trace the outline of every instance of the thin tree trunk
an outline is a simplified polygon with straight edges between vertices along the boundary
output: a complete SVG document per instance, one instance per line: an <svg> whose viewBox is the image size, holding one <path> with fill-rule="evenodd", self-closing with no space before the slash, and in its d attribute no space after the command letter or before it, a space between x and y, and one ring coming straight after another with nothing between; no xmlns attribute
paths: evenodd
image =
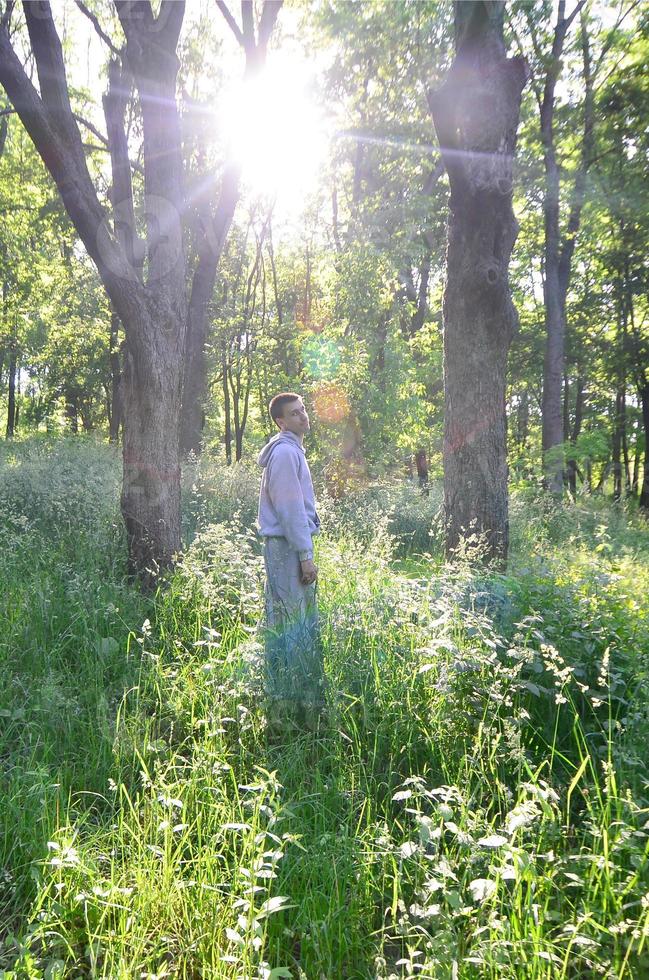
<svg viewBox="0 0 649 980"><path fill-rule="evenodd" d="M506 364L509 347L519 322L511 298L508 274L509 260L518 229L512 208L512 169L520 111L521 94L527 78L527 66L522 58L507 59L503 38L504 4L471 1L455 4L456 57L443 88L429 95L429 102L451 188L444 309L444 369L445 391L444 484L447 553L452 556L463 538L475 531L486 540L485 560L506 560L509 539L505 407Z"/></svg>
<svg viewBox="0 0 649 980"><path fill-rule="evenodd" d="M205 416L204 407L207 388L207 364L206 349L209 321L209 307L214 289L218 264L222 254L234 214L239 195L240 167L232 164L224 175L217 212L213 222L213 231L202 238L190 299L185 354L181 435L181 453L184 457L191 452L198 456L201 452Z"/></svg>
<svg viewBox="0 0 649 980"><path fill-rule="evenodd" d="M78 434L78 413L77 396L76 392L68 390L65 396L65 414L68 424L70 433L75 435Z"/></svg>
<svg viewBox="0 0 649 980"><path fill-rule="evenodd" d="M234 423L235 461L240 461L240 426L239 409L240 381L237 374L230 365L228 369L228 377L231 393L231 416ZM235 386L235 376L238 381ZM240 343L240 336L236 341Z"/></svg>
<svg viewBox="0 0 649 980"><path fill-rule="evenodd" d="M15 335L10 339L9 351L8 374L8 401L6 431L6 438L10 439L14 437L16 426L16 384L17 362L17 353Z"/></svg>
<svg viewBox="0 0 649 980"><path fill-rule="evenodd" d="M572 446L576 444L580 434L583 422L584 404L585 385L582 377L578 376L576 384L575 413L574 425L571 432L568 419L568 438ZM577 460L572 456L566 461L566 470L568 483L570 491L573 497L576 495L576 483L578 471Z"/></svg>
<svg viewBox="0 0 649 980"><path fill-rule="evenodd" d="M603 491L607 480L611 472L613 465L612 459L608 459L604 465L594 492L598 493Z"/></svg>
<svg viewBox="0 0 649 980"><path fill-rule="evenodd" d="M644 451L643 480L639 500L639 506L649 514L649 384L644 384L639 390L642 412L642 421L644 432Z"/></svg>
<svg viewBox="0 0 649 980"><path fill-rule="evenodd" d="M239 162L233 161L226 167L222 180L220 196L213 214L209 202L202 217L204 232L200 239L197 264L193 279L188 311L184 367L180 445L181 455L201 452L205 415L204 406L207 389L206 347L209 322L209 307L214 287L217 269L238 202L241 168ZM241 4L241 27L235 22L225 2L217 2L221 12L245 54L245 67L244 78L249 80L263 68L268 45L283 0L265 0L256 31L253 4L247 0Z"/></svg>
<svg viewBox="0 0 649 980"><path fill-rule="evenodd" d="M623 463L624 481L624 491L625 495L629 495L631 491L631 476L627 427L626 394L624 394L622 404L621 431L621 442Z"/></svg>
<svg viewBox="0 0 649 980"><path fill-rule="evenodd" d="M92 432L94 427L92 422L91 405L87 399L82 399L79 403L79 413L82 423L83 431L87 433Z"/></svg>
<svg viewBox="0 0 649 980"><path fill-rule="evenodd" d="M524 389L519 402L517 416L517 435L519 447L524 451L527 445L529 426L529 394L527 389Z"/></svg>
<svg viewBox="0 0 649 980"><path fill-rule="evenodd" d="M224 440L226 463L229 466L232 462L232 438L230 393L228 379L228 362L226 352L226 346L224 341L222 352L222 380L224 400L224 414L225 418L224 435Z"/></svg>
<svg viewBox="0 0 649 980"><path fill-rule="evenodd" d="M429 474L426 450L420 449L415 455L415 462L417 471L419 488L424 496L429 496L430 491L429 482Z"/></svg>
<svg viewBox="0 0 649 980"><path fill-rule="evenodd" d="M630 493L633 497L637 496L638 490L639 472L640 466L641 452L639 432L635 432L633 468Z"/></svg>
<svg viewBox="0 0 649 980"><path fill-rule="evenodd" d="M548 65L540 108L541 139L543 144L546 185L543 205L545 238L544 255L544 297L546 332L542 410L542 447L544 455L545 484L552 493L560 495L563 488L563 451L562 383L565 355L565 305L570 278L571 264L584 198L586 172L592 155L593 111L592 77L590 71L590 55L585 25L582 21L582 47L584 59L584 79L586 88L581 163L575 182L573 200L566 234L562 243L560 232L560 172L556 154L554 131L555 89L561 67L566 34L574 18L582 8L585 0L579 0L570 16L565 17L565 0L559 0L551 54Z"/></svg>
<svg viewBox="0 0 649 980"><path fill-rule="evenodd" d="M612 445L613 489L613 496L615 501L620 501L622 494L622 432L624 397L624 389L619 389L616 393L614 423Z"/></svg>

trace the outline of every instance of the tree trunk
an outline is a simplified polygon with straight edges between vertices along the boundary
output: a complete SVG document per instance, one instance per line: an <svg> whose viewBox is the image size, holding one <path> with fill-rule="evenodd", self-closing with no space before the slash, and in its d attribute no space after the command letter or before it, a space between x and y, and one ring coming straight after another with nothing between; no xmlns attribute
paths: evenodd
<svg viewBox="0 0 649 980"><path fill-rule="evenodd" d="M578 375L577 382L577 387L575 403L575 415L574 424L571 432L568 419L568 438L574 447L580 434L583 421L585 384L582 377ZM578 469L577 462L575 458L571 456L566 463L566 469L567 479L570 491L573 497L576 495L576 484Z"/></svg>
<svg viewBox="0 0 649 980"><path fill-rule="evenodd" d="M527 446L528 435L529 431L529 394L526 387L520 397L517 415L517 437L519 446L521 450L525 450Z"/></svg>
<svg viewBox="0 0 649 980"><path fill-rule="evenodd" d="M113 310L111 318L110 346L109 350L111 377L109 425L109 441L115 444L119 443L119 433L122 422L121 368L119 346L119 318Z"/></svg>
<svg viewBox="0 0 649 980"><path fill-rule="evenodd" d="M145 205L147 228L145 301L125 316L114 301L126 334L123 374L123 478L121 505L129 546L129 569L140 576L145 587L154 587L159 571L171 567L181 547L179 438L182 373L187 314L182 218L185 206L181 130L176 98L177 57L176 48L184 11L182 3L161 6L162 27L148 23L147 5L119 4L118 11L127 39L126 57L139 93L142 113Z"/></svg>
<svg viewBox="0 0 649 980"><path fill-rule="evenodd" d="M93 427L91 408L91 401L84 397L78 404L78 408L84 433L89 433L93 431L94 425Z"/></svg>
<svg viewBox="0 0 649 980"><path fill-rule="evenodd" d="M560 232L560 191L561 181L554 136L555 90L561 66L566 35L571 23L584 6L585 0L578 0L571 14L565 17L565 0L559 0L551 54L548 63L540 111L541 138L543 143L546 184L543 206L545 238L544 259L544 296L546 331L542 409L542 447L544 455L545 486L553 493L560 496L563 488L563 452L562 383L565 356L566 300L571 274L571 265L585 197L586 175L592 159L594 115L593 84L588 36L585 20L581 26L581 35L585 92L584 101L584 122L580 163L575 179L569 216L563 241Z"/></svg>
<svg viewBox="0 0 649 980"><path fill-rule="evenodd" d="M207 372L206 345L208 333L209 307L214 288L218 263L222 254L234 214L239 194L240 168L237 164L226 169L216 216L211 222L209 232L203 236L193 281L189 307L185 353L183 388L181 434L181 455L186 456L191 452L198 456L201 451L205 416L204 407L207 388Z"/></svg>
<svg viewBox="0 0 649 980"><path fill-rule="evenodd" d="M415 462L417 471L419 487L423 495L428 496L430 492L429 483L429 475L426 451L424 449L420 449L415 455Z"/></svg>
<svg viewBox="0 0 649 980"><path fill-rule="evenodd" d="M622 429L624 413L624 390L619 388L616 394L614 424L612 443L612 454L613 476L614 483L613 490L613 496L615 501L619 501L622 496Z"/></svg>
<svg viewBox="0 0 649 980"><path fill-rule="evenodd" d="M519 321L511 299L508 275L509 260L518 229L512 208L512 169L520 111L521 94L527 78L527 66L522 58L507 59L503 39L504 3L455 2L456 57L443 87L428 98L451 188L447 257L447 274L444 298L444 370L445 390L444 487L447 554L454 555L462 539L476 531L485 541L484 560L506 560L509 538L505 408L505 379L508 350Z"/></svg>
<svg viewBox="0 0 649 980"><path fill-rule="evenodd" d="M65 414L68 424L70 433L75 435L78 434L78 413L77 396L76 392L68 390L65 395Z"/></svg>
<svg viewBox="0 0 649 980"><path fill-rule="evenodd" d="M140 574L146 587L154 585L160 569L171 567L180 549L180 470L178 449L181 389L181 333L176 328L176 344L170 349L163 343L134 356L129 340L125 346L123 374L124 417L123 440L123 457L124 473L121 504L129 545L129 567L131 572Z"/></svg>
<svg viewBox="0 0 649 980"><path fill-rule="evenodd" d="M5 21L0 24L0 80L59 190L67 212L99 272L108 295L124 327L128 345L127 362L125 366L122 512L127 532L130 571L139 574L145 588L155 584L158 571L170 565L180 548L180 468L178 464L180 394L186 322L186 286L181 217L184 213L182 143L176 99L177 45L184 14L184 3L163 0L155 17L149 4L120 3L116 8L127 40L125 57L140 93L144 158L144 207L147 229L145 284L135 255L126 248L118 228L124 217L122 208L110 221L100 203L88 170L81 136L72 113L61 44L53 22L50 5L44 0L36 0L23 6L40 85L40 94L35 88L14 51ZM131 199L126 202L126 223L130 222Z"/></svg>
<svg viewBox="0 0 649 980"><path fill-rule="evenodd" d="M551 492L560 496L563 484L563 461L560 447L563 442L562 387L565 347L565 324L559 286L559 172L553 145L546 148L546 191L544 200L545 254L544 303L545 307L546 341L544 360L542 412L542 444L546 485Z"/></svg>
<svg viewBox="0 0 649 980"><path fill-rule="evenodd" d="M240 163L234 161L227 166L223 176L219 200L213 215L209 203L202 217L204 227L198 251L198 262L194 276L189 304L185 352L180 443L181 455L201 452L202 436L205 417L204 404L207 388L207 367L205 350L208 332L208 314L218 266L238 200L241 171ZM219 7L235 37L245 54L245 67L244 78L248 80L258 74L265 64L267 48L283 0L265 0L260 15L256 34L253 3L241 2L241 29L236 23L225 3L219 3Z"/></svg>
<svg viewBox="0 0 649 980"><path fill-rule="evenodd" d="M6 432L6 438L10 439L14 437L16 426L16 384L17 362L17 354L15 337L11 338L9 349L8 376L8 402Z"/></svg>
<svg viewBox="0 0 649 980"><path fill-rule="evenodd" d="M639 433L636 432L634 444L633 467L630 490L630 495L634 497L637 495L638 491L639 469L641 456L640 441Z"/></svg>
<svg viewBox="0 0 649 980"><path fill-rule="evenodd" d="M639 506L649 515L649 384L645 384L640 388L639 392L642 410L642 418L644 433L644 451L643 480L639 500Z"/></svg>
<svg viewBox="0 0 649 980"><path fill-rule="evenodd" d="M224 423L224 441L226 461L226 465L231 465L232 461L232 438L231 415L230 393L228 379L228 361L226 351L225 341L222 351L222 380L224 400Z"/></svg>
<svg viewBox="0 0 649 980"><path fill-rule="evenodd" d="M623 463L624 479L624 491L625 495L629 495L631 491L631 476L628 441L626 402L626 397L624 394L622 404L621 431L621 442Z"/></svg>

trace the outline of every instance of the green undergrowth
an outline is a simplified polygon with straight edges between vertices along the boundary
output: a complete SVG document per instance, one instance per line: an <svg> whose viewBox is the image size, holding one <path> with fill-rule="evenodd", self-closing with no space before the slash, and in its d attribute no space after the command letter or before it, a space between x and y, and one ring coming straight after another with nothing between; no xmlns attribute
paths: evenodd
<svg viewBox="0 0 649 980"><path fill-rule="evenodd" d="M318 731L267 728L257 633L264 568L250 524L257 484L249 471L188 468L184 498L186 555L164 589L147 600L125 582L121 530L117 515L118 458L107 447L75 441L2 447L0 484L0 975L8 978L308 978L466 978L643 977L649 975L648 799L649 531L636 514L597 498L550 505L534 494L517 494L512 501L512 556L507 576L442 563L434 505L411 488L375 488L359 501L324 501L325 533L318 544L320 605L328 682L328 716Z"/></svg>

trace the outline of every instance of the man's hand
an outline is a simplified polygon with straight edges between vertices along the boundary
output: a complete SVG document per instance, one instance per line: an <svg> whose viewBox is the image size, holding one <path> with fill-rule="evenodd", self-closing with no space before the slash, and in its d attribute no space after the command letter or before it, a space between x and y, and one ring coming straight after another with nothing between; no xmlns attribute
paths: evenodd
<svg viewBox="0 0 649 980"><path fill-rule="evenodd" d="M311 584L317 580L317 567L312 559L307 559L300 562L301 570L301 582L306 585Z"/></svg>

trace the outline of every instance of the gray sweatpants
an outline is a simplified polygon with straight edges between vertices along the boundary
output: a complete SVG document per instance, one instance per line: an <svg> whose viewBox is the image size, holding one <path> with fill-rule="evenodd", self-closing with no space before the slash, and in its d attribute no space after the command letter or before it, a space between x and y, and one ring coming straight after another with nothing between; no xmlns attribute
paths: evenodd
<svg viewBox="0 0 649 980"><path fill-rule="evenodd" d="M324 703L324 679L318 617L316 584L304 585L300 578L300 565L297 552L291 549L284 537L266 537L264 551L266 574L265 599L265 614L266 690L271 697L314 705Z"/></svg>

